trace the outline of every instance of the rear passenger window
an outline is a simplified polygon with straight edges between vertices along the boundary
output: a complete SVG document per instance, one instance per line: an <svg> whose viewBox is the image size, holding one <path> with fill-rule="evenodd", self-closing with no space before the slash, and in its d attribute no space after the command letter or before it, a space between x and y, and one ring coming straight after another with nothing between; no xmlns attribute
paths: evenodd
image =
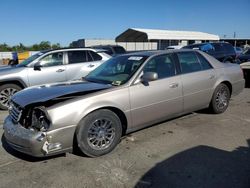
<svg viewBox="0 0 250 188"><path fill-rule="evenodd" d="M224 44L223 44L225 49L227 53L231 53L234 54L235 52L233 46L230 44L226 43Z"/></svg>
<svg viewBox="0 0 250 188"><path fill-rule="evenodd" d="M206 57L203 57L200 53L196 53L201 65L203 70L207 70L212 68L211 64L204 58Z"/></svg>
<svg viewBox="0 0 250 188"><path fill-rule="evenodd" d="M89 51L89 52L92 57L93 61L98 61L102 60L102 57L96 53L92 51Z"/></svg>
<svg viewBox="0 0 250 188"><path fill-rule="evenodd" d="M87 62L87 56L86 51L68 51L68 62L69 64L80 63Z"/></svg>
<svg viewBox="0 0 250 188"><path fill-rule="evenodd" d="M191 52L179 52L181 53L177 53L178 58L180 63L182 73L189 73L199 71L203 70L202 69L202 68L199 62L195 53Z"/></svg>
<svg viewBox="0 0 250 188"><path fill-rule="evenodd" d="M216 52L220 52L225 50L224 49L222 45L220 44L222 43L214 43L213 45L214 47Z"/></svg>
<svg viewBox="0 0 250 188"><path fill-rule="evenodd" d="M160 79L170 77L175 75L176 73L175 68L175 64L170 54L166 54L168 55L163 55L157 56L151 59L145 66L143 70L144 74L146 72L156 72L158 74L158 78Z"/></svg>

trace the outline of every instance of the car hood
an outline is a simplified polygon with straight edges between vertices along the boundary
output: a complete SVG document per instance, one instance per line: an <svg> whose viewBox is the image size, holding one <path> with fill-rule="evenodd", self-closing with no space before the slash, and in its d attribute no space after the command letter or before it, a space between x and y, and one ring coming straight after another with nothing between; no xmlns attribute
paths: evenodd
<svg viewBox="0 0 250 188"><path fill-rule="evenodd" d="M72 98L72 97L86 94L91 93L102 90L107 89L112 87L112 85L106 84L102 84L89 82L85 82L81 81L83 82L72 82L55 84L49 85L45 85L27 88L18 92L14 95L12 97L12 101L24 108L25 107L31 104L40 103L42 103L50 100L64 98Z"/></svg>
<svg viewBox="0 0 250 188"><path fill-rule="evenodd" d="M22 67L10 66L0 66L0 77L4 75L7 75L11 73L15 73L20 71L24 69L26 67Z"/></svg>

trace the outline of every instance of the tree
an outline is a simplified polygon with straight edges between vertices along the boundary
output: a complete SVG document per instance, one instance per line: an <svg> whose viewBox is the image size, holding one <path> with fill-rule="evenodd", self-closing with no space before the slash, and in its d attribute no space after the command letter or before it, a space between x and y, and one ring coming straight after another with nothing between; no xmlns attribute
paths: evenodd
<svg viewBox="0 0 250 188"><path fill-rule="evenodd" d="M59 49L60 47L60 43L57 43L52 45L52 49Z"/></svg>

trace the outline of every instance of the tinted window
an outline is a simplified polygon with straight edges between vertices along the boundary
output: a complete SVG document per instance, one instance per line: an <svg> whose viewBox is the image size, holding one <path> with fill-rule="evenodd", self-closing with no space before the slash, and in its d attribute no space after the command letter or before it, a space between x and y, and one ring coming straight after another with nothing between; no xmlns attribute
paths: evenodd
<svg viewBox="0 0 250 188"><path fill-rule="evenodd" d="M212 67L209 62L204 58L206 57L204 57L199 53L197 53L197 55L203 70L211 69Z"/></svg>
<svg viewBox="0 0 250 188"><path fill-rule="evenodd" d="M102 57L96 53L92 51L89 51L89 52L92 57L94 61L98 61L102 60Z"/></svg>
<svg viewBox="0 0 250 188"><path fill-rule="evenodd" d="M41 66L46 67L61 65L63 65L63 53L61 52L57 52L59 53L53 53L48 55L44 57L39 61Z"/></svg>
<svg viewBox="0 0 250 188"><path fill-rule="evenodd" d="M69 64L78 63L87 62L87 56L86 51L68 51L68 62Z"/></svg>
<svg viewBox="0 0 250 188"><path fill-rule="evenodd" d="M228 53L235 53L233 46L230 44L225 43L224 45L223 43L223 45L225 49Z"/></svg>
<svg viewBox="0 0 250 188"><path fill-rule="evenodd" d="M195 53L191 52L180 52L182 53L177 53L181 68L182 73L187 73L194 72L202 70L202 68L199 62Z"/></svg>
<svg viewBox="0 0 250 188"><path fill-rule="evenodd" d="M221 43L214 43L213 45L215 49L215 51L219 52L220 51L224 51L223 47L222 47Z"/></svg>
<svg viewBox="0 0 250 188"><path fill-rule="evenodd" d="M116 54L122 54L126 52L124 48L119 46L117 47L113 47L114 50Z"/></svg>
<svg viewBox="0 0 250 188"><path fill-rule="evenodd" d="M210 52L214 50L214 47L209 43L205 44L200 47L200 50L206 52Z"/></svg>
<svg viewBox="0 0 250 188"><path fill-rule="evenodd" d="M105 54L106 53L109 55L113 55L112 49L108 47L102 47L101 49L105 50Z"/></svg>
<svg viewBox="0 0 250 188"><path fill-rule="evenodd" d="M163 55L152 58L145 66L143 70L144 74L146 72L155 72L159 75L158 76L159 79L168 77L176 75L175 66L173 59L172 59L170 54L167 55Z"/></svg>

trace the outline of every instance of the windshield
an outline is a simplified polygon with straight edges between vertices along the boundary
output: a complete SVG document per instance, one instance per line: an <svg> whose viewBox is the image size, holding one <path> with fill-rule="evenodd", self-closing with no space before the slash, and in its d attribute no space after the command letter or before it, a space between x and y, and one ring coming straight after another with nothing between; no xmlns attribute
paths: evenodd
<svg viewBox="0 0 250 188"><path fill-rule="evenodd" d="M36 59L40 57L40 56L44 54L43 52L38 52L40 53L37 53L31 56L23 61L19 64L18 63L17 67L21 67L26 66L32 62Z"/></svg>
<svg viewBox="0 0 250 188"><path fill-rule="evenodd" d="M124 56L119 56L112 58L104 63L98 67L88 75L84 79L88 81L95 82L108 84L117 85L115 86L121 85L127 82L133 75L136 71L148 57L148 56L128 55Z"/></svg>

